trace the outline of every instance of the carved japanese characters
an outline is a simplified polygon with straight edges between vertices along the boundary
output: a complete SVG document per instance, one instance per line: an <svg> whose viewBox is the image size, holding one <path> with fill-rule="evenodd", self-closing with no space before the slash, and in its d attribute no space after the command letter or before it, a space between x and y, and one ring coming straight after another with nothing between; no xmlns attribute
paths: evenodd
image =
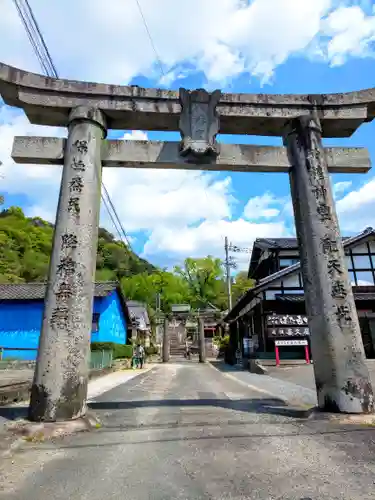
<svg viewBox="0 0 375 500"><path fill-rule="evenodd" d="M308 316L315 376L319 407L325 410L357 413L374 411L372 390L370 386L354 299L345 264L345 258L327 170L327 163L321 139L322 132L318 117L321 112L318 108L314 114L301 116L289 122L284 139L291 167L290 180L297 234L299 241L302 273L304 284L306 311ZM271 338L296 335L288 325L284 327L272 327L269 332Z"/></svg>
<svg viewBox="0 0 375 500"><path fill-rule="evenodd" d="M220 99L221 91L217 90L210 94L206 90L202 89L191 91L180 88L179 95L181 110L179 126L182 139L180 145L180 152L181 156L191 158L191 161L206 162L216 158L219 153L218 145L216 141L216 136L219 131L219 118L216 111L216 107Z"/></svg>

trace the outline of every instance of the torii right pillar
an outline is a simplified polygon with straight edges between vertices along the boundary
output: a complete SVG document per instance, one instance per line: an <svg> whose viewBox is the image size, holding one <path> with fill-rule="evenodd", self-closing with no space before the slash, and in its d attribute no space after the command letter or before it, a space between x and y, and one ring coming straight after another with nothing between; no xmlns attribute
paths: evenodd
<svg viewBox="0 0 375 500"><path fill-rule="evenodd" d="M290 180L297 236L299 242L301 265L304 285L305 301L311 336L311 344L319 409L324 411L348 413L370 413L374 411L373 391L369 376L353 294L345 263L345 257L321 138L322 132L318 120L312 115L298 117L289 122L285 131L284 140L291 165Z"/></svg>

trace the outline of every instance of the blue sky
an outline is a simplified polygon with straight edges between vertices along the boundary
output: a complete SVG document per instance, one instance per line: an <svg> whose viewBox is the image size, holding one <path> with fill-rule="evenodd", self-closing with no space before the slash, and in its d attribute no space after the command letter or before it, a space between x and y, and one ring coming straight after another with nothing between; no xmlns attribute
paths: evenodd
<svg viewBox="0 0 375 500"><path fill-rule="evenodd" d="M375 86L375 10L373 0L254 0L246 3L236 0L185 0L159 0L157 9L152 0L142 0L143 11L164 69L163 77L135 3L113 0L113 9L103 10L103 2L80 0L46 8L43 0L34 0L33 7L60 75L67 78L165 88L220 88L224 92L273 93L320 93L345 92ZM287 174L171 172L104 169L104 180L136 251L158 265L171 266L187 256L222 255L225 234L236 244L250 248L256 237L293 235L294 229ZM0 158L2 162L0 188L5 195L7 204L21 205L28 215L39 215L52 221L55 215L60 168L14 165L9 156L13 136L25 134L64 135L65 130L31 126L21 112L2 106L0 110ZM375 223L375 186L374 173L363 175L333 175L332 179L342 233L351 234ZM10 1L0 24L0 61L36 72L41 71ZM327 145L367 147L375 161L375 123L366 123L350 138L325 141ZM163 140L179 140L179 133L111 131L109 136L115 138ZM281 138L242 136L218 136L222 142L281 145ZM100 222L113 232L108 216L103 211ZM246 266L248 255L239 257L240 266ZM183 21L190 12L195 12L194 21ZM71 30L70 37L65 36L67 24ZM58 25L50 19L60 19Z"/></svg>

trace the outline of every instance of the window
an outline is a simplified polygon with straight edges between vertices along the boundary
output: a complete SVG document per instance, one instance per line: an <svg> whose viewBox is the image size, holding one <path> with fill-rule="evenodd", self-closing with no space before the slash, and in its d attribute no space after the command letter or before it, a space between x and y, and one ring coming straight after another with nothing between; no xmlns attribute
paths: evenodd
<svg viewBox="0 0 375 500"><path fill-rule="evenodd" d="M280 269L299 263L299 259L297 258L280 258Z"/></svg>
<svg viewBox="0 0 375 500"><path fill-rule="evenodd" d="M354 273L352 272L347 273L349 274L349 280L352 286L355 286L356 285L355 280Z"/></svg>
<svg viewBox="0 0 375 500"><path fill-rule="evenodd" d="M357 271L356 273L357 281L357 285L360 286L373 286L374 284L373 274L372 271Z"/></svg>
<svg viewBox="0 0 375 500"><path fill-rule="evenodd" d="M286 287L299 287L300 285L299 278L299 274L295 274L297 275L289 276L283 279L283 286Z"/></svg>
<svg viewBox="0 0 375 500"><path fill-rule="evenodd" d="M353 254L361 254L368 253L368 249L366 243L363 244L359 245L358 245L353 248L352 251Z"/></svg>
<svg viewBox="0 0 375 500"><path fill-rule="evenodd" d="M356 269L370 269L371 267L371 265L369 255L353 255L354 267Z"/></svg>
<svg viewBox="0 0 375 500"><path fill-rule="evenodd" d="M92 318L92 333L95 333L99 331L99 322L100 314L98 313L93 313Z"/></svg>
<svg viewBox="0 0 375 500"><path fill-rule="evenodd" d="M280 294L281 292L281 290L275 291L271 290L267 290L265 294L266 294L266 300L275 300L275 298L276 294Z"/></svg>

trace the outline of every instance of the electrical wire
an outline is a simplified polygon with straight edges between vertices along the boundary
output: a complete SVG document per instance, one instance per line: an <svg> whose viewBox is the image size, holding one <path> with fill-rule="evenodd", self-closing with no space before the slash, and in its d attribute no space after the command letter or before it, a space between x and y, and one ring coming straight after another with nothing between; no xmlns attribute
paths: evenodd
<svg viewBox="0 0 375 500"><path fill-rule="evenodd" d="M162 62L155 45L150 31L145 17L140 3L140 0L135 0L139 11L149 39L153 50L156 57L156 59L162 74L164 77L166 76L164 71Z"/></svg>
<svg viewBox="0 0 375 500"><path fill-rule="evenodd" d="M23 24L30 42L41 66L46 75L55 78L59 78L57 70L54 64L46 43L40 29L28 0L13 0L19 16ZM101 197L104 205L120 239L128 251L132 251L129 239L123 226L106 187L102 180L102 186L105 194L101 193ZM140 5L139 6L143 19L146 24ZM110 208L112 209L114 216L112 214ZM148 34L149 32L147 27Z"/></svg>

